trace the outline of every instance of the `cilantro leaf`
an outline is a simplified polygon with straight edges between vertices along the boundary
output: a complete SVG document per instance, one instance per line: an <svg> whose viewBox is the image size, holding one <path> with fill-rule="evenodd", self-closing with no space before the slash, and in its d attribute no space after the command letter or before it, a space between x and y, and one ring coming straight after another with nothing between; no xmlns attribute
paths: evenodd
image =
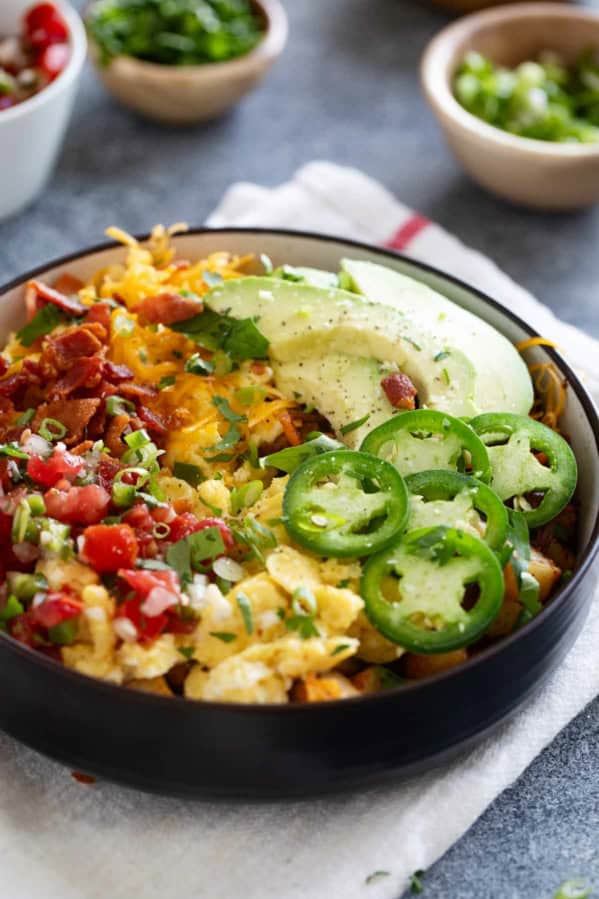
<svg viewBox="0 0 599 899"><path fill-rule="evenodd" d="M226 420L230 422L247 422L247 418L245 415L236 413L231 407L226 398L216 395L212 397L212 403Z"/></svg>
<svg viewBox="0 0 599 899"><path fill-rule="evenodd" d="M237 638L237 636L235 633L227 632L210 632L210 635L220 640L225 643L231 642Z"/></svg>
<svg viewBox="0 0 599 899"><path fill-rule="evenodd" d="M238 591L236 599L238 607L241 613L247 634L251 635L254 629L253 624L253 620L251 602L248 596L241 591Z"/></svg>
<svg viewBox="0 0 599 899"><path fill-rule="evenodd" d="M173 468L173 473L174 477L184 480L192 486L196 487L205 480L202 472L199 466L189 463L175 461Z"/></svg>
<svg viewBox="0 0 599 899"><path fill-rule="evenodd" d="M195 353L186 360L184 367L185 372L203 376L210 374L214 371L214 364L212 361L203 359L199 353Z"/></svg>
<svg viewBox="0 0 599 899"><path fill-rule="evenodd" d="M223 350L234 361L267 358L269 342L260 332L253 319L236 319L215 312L206 307L202 312L189 319L171 324L171 329L184 334L199 345L212 350Z"/></svg>
<svg viewBox="0 0 599 899"><path fill-rule="evenodd" d="M28 347L34 343L38 338L53 331L58 325L68 321L67 317L62 313L58 307L52 304L48 303L37 311L31 320L23 328L18 331L16 335L18 339L23 346Z"/></svg>

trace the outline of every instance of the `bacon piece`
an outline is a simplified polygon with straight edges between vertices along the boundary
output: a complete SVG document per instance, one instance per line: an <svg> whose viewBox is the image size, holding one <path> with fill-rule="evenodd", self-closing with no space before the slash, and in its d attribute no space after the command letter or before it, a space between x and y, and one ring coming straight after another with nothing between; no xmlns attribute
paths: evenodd
<svg viewBox="0 0 599 899"><path fill-rule="evenodd" d="M402 373L395 373L384 377L381 381L381 386L392 406L403 409L412 410L415 408L415 398L417 395L417 391L409 377Z"/></svg>
<svg viewBox="0 0 599 899"><path fill-rule="evenodd" d="M2 377L8 370L8 364L6 360L3 356L0 356L0 377Z"/></svg>
<svg viewBox="0 0 599 899"><path fill-rule="evenodd" d="M198 298L182 296L178 293L164 293L147 297L137 306L135 310L142 321L154 324L170 324L191 318L203 310L203 304Z"/></svg>
<svg viewBox="0 0 599 899"><path fill-rule="evenodd" d="M98 323L105 329L107 338L109 337L111 328L111 309L108 303L102 302L98 302L89 307L85 320L85 324Z"/></svg>
<svg viewBox="0 0 599 899"><path fill-rule="evenodd" d="M50 400L64 398L78 389L82 387L92 388L98 385L101 379L101 373L102 361L99 356L77 358L73 364L62 377L50 390L48 396Z"/></svg>
<svg viewBox="0 0 599 899"><path fill-rule="evenodd" d="M118 389L119 395L134 400L140 400L152 398L157 395L158 391L156 387L149 385L145 385L133 383L121 383Z"/></svg>
<svg viewBox="0 0 599 899"><path fill-rule="evenodd" d="M68 295L77 294L84 286L84 282L80 279L67 272L60 274L55 280L52 286L55 290Z"/></svg>
<svg viewBox="0 0 599 899"><path fill-rule="evenodd" d="M0 396L5 397L12 397L29 384L29 378L27 373L19 372L0 380Z"/></svg>
<svg viewBox="0 0 599 899"><path fill-rule="evenodd" d="M44 418L54 418L63 423L67 429L67 433L63 439L66 445L72 446L81 442L86 428L100 406L101 400L96 398L87 398L83 399L75 399L59 400L43 404L38 408L31 428L36 431Z"/></svg>
<svg viewBox="0 0 599 899"><path fill-rule="evenodd" d="M166 434L168 429L162 418L144 406L140 405L137 410L137 416L149 431L162 436Z"/></svg>
<svg viewBox="0 0 599 899"><path fill-rule="evenodd" d="M124 364L116 364L110 361L104 361L102 372L104 378L111 383L117 383L131 379L134 377L134 373Z"/></svg>
<svg viewBox="0 0 599 899"><path fill-rule="evenodd" d="M81 357L87 357L95 355L103 346L94 331L99 328L104 329L95 323L91 325L73 326L68 328L57 336L47 338L47 343L53 352L60 368L67 367L72 360Z"/></svg>
<svg viewBox="0 0 599 899"><path fill-rule="evenodd" d="M122 438L124 432L129 423L129 416L125 413L114 416L110 422L105 434L104 439L105 444L113 457L120 458L126 448Z"/></svg>
<svg viewBox="0 0 599 899"><path fill-rule="evenodd" d="M34 279L28 282L27 287L26 301L29 311L31 307L31 301L30 299L33 295L36 305L34 311L47 303L52 304L73 315L80 315L86 311L86 307L83 306L78 299L66 295L58 290Z"/></svg>

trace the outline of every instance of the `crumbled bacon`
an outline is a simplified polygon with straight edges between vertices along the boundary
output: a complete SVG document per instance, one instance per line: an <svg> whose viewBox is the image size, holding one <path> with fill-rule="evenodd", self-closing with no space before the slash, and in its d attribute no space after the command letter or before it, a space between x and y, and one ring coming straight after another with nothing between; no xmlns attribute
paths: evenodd
<svg viewBox="0 0 599 899"><path fill-rule="evenodd" d="M0 396L12 398L27 386L29 382L28 374L21 372L19 372L8 376L0 380Z"/></svg>
<svg viewBox="0 0 599 899"><path fill-rule="evenodd" d="M131 383L123 383L119 385L119 394L124 397L134 401L138 399L140 400L153 398L157 395L158 389L154 386Z"/></svg>
<svg viewBox="0 0 599 899"><path fill-rule="evenodd" d="M161 417L144 406L140 405L137 410L137 416L149 432L157 434L161 436L166 434L168 429L166 424Z"/></svg>
<svg viewBox="0 0 599 899"><path fill-rule="evenodd" d="M84 313L86 309L77 298L68 296L56 289L34 279L28 282L26 290L26 302L28 311L31 317L40 308L48 303L52 304L73 315L80 315Z"/></svg>
<svg viewBox="0 0 599 899"><path fill-rule="evenodd" d="M125 430L129 424L129 416L125 413L113 416L105 432L104 441L112 456L120 458L127 447L122 439Z"/></svg>
<svg viewBox="0 0 599 899"><path fill-rule="evenodd" d="M49 400L64 398L78 389L83 387L91 389L95 387L100 383L101 377L102 359L98 356L85 356L75 360L73 364L48 392Z"/></svg>
<svg viewBox="0 0 599 899"><path fill-rule="evenodd" d="M104 327L96 322L79 326L72 326L57 335L48 337L45 344L51 348L60 369L67 367L76 358L93 356L103 347L98 335L104 334Z"/></svg>
<svg viewBox="0 0 599 899"><path fill-rule="evenodd" d="M103 364L102 373L103 377L108 381L112 383L117 383L131 379L134 377L134 373L126 365L120 364L116 364L110 361L105 361Z"/></svg>
<svg viewBox="0 0 599 899"><path fill-rule="evenodd" d="M6 360L3 356L0 356L0 377L2 377L7 372L8 368L8 364Z"/></svg>
<svg viewBox="0 0 599 899"><path fill-rule="evenodd" d="M63 439L66 445L72 446L81 442L85 431L89 423L100 406L101 400L96 398L88 398L84 399L76 399L58 400L43 404L38 408L31 427L36 433L43 418L54 418L61 422L67 429L67 433Z"/></svg>
<svg viewBox="0 0 599 899"><path fill-rule="evenodd" d="M156 324L170 324L191 318L203 310L203 304L198 298L184 296L174 293L164 293L147 297L136 307L136 311L141 321Z"/></svg>
<svg viewBox="0 0 599 899"><path fill-rule="evenodd" d="M59 293L70 295L78 293L84 286L84 282L80 279L67 272L61 274L54 282L52 286L55 290L61 292Z"/></svg>
<svg viewBox="0 0 599 899"><path fill-rule="evenodd" d="M393 407L412 411L415 407L415 398L417 395L417 391L414 385L408 376L402 373L395 373L384 377L381 381L381 386L390 402Z"/></svg>
<svg viewBox="0 0 599 899"><path fill-rule="evenodd" d="M109 337L111 325L111 309L107 302L96 302L89 309L86 316L85 321L86 324L97 323L103 326L105 330L107 339Z"/></svg>

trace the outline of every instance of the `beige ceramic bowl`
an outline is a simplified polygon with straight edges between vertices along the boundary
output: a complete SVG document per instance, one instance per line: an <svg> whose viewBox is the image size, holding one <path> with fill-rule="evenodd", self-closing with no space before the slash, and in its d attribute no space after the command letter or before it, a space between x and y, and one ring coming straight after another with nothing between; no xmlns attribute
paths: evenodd
<svg viewBox="0 0 599 899"><path fill-rule="evenodd" d="M188 125L216 118L234 105L260 81L281 53L286 43L288 26L286 14L279 0L254 0L254 5L264 21L265 33L259 44L250 52L232 60L218 63L176 67L145 62L128 56L117 57L106 66L99 65L99 52L90 38L90 54L105 87L121 102L148 118L171 125Z"/></svg>
<svg viewBox="0 0 599 899"><path fill-rule="evenodd" d="M438 119L452 151L473 179L489 190L516 203L544 209L572 209L589 205L599 200L599 145L559 144L518 137L491 126L467 112L454 98L451 85L453 77L466 52L474 50L490 57L494 62L511 66L537 57L542 50L557 50L567 62L573 61L581 51L591 46L599 47L599 14L589 9L565 7L554 3L529 3L499 7L468 16L443 29L429 44L422 59L421 75L424 92Z"/></svg>

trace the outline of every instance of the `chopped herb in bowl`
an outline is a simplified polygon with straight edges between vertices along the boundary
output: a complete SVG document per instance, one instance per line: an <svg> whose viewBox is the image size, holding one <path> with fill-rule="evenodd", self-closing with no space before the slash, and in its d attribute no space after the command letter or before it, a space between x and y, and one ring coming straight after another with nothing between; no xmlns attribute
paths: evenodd
<svg viewBox="0 0 599 899"><path fill-rule="evenodd" d="M454 79L453 85L455 97L464 108L489 124L516 135L539 140L564 143L594 143L599 141L599 64L597 51L590 49L580 55L573 65L567 66L557 53L546 52L536 61L524 61L514 68L499 66L477 52L471 52L466 55Z"/></svg>
<svg viewBox="0 0 599 899"><path fill-rule="evenodd" d="M254 48L263 35L264 25L250 0L99 0L92 6L87 18L87 29L99 50L102 63L106 64L118 56L128 56L149 62L166 65L183 66L222 62L244 55Z"/></svg>

